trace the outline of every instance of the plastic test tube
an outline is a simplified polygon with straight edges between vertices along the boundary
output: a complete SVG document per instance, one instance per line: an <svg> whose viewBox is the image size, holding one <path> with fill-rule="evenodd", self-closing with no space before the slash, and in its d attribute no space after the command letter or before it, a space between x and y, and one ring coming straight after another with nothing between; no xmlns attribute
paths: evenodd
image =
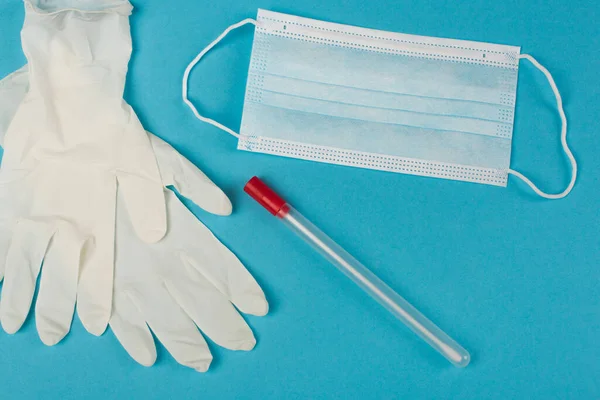
<svg viewBox="0 0 600 400"><path fill-rule="evenodd" d="M311 245L335 266L415 333L457 367L466 367L470 361L470 356L468 352L387 285L375 275L280 197L257 177L253 177L246 185L244 189L247 193L271 213L280 219L293 231Z"/></svg>

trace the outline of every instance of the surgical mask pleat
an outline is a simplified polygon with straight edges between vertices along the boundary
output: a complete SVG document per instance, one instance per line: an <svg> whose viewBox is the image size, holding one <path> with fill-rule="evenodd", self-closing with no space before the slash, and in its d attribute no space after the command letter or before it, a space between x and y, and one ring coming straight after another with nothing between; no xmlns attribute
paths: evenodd
<svg viewBox="0 0 600 400"><path fill-rule="evenodd" d="M512 108L508 106L464 100L425 97L416 95L374 90L310 81L284 76L262 73L251 70L248 80L247 101L257 101L256 95L260 93L275 93L320 100L396 110L427 114L478 118L491 121L511 123L513 116Z"/></svg>
<svg viewBox="0 0 600 400"><path fill-rule="evenodd" d="M257 103L249 106L243 116L242 131L251 136L256 135L276 139L305 143L337 149L356 150L363 152L380 154L417 159L424 159L450 163L469 163L489 168L508 168L511 139L480 135L476 135L414 127L395 124L380 123L351 118L342 118L311 112L294 110ZM338 135L330 135L331 131L342 132Z"/></svg>
<svg viewBox="0 0 600 400"><path fill-rule="evenodd" d="M259 40L257 49L253 54L258 60L251 64L250 71L330 84L346 87L355 87L387 92L432 98L441 98L508 106L514 105L514 93L518 71L516 67L510 68L461 62L451 62L433 59L355 49L305 41L259 32L255 34ZM263 65L255 70L254 65Z"/></svg>

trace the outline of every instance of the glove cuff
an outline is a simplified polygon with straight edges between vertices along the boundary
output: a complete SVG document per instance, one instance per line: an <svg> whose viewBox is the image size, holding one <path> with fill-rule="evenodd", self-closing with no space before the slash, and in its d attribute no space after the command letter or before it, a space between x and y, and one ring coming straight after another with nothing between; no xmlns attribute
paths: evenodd
<svg viewBox="0 0 600 400"><path fill-rule="evenodd" d="M84 13L117 13L127 16L131 14L133 7L128 0L103 0L99 1L83 0L24 0L26 7L37 13L44 14L54 14L69 11L78 11Z"/></svg>

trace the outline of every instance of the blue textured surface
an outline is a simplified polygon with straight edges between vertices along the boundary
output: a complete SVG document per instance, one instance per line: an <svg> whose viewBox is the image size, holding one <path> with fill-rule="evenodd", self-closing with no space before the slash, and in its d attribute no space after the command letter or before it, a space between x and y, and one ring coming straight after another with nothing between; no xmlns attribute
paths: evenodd
<svg viewBox="0 0 600 400"><path fill-rule="evenodd" d="M0 396L4 399L182 399L186 398L227 399L339 398L344 399L456 399L596 399L600 398L600 281L598 227L599 182L598 119L600 112L599 4L586 1L518 0L456 2L444 1L283 0L212 2L139 0L131 21L135 48L125 95L149 130L166 139L201 168L230 195L236 209L230 218L216 218L194 208L201 219L240 257L263 286L273 309L267 318L248 318L260 342L251 353L229 352L213 345L215 360L209 372L202 375L177 365L162 347L156 367L146 368L136 365L120 347L111 331L98 339L86 333L77 319L68 338L52 349L40 344L32 317L14 337L0 332ZM520 45L551 70L563 95L570 124L569 139L582 170L574 192L563 201L539 200L513 178L502 188L313 163L237 151L235 139L196 120L179 99L182 71L195 54L231 23L255 15L258 7L309 17L392 31ZM243 193L242 186L253 174L264 177L294 205L473 353L472 365L457 370L398 323ZM542 76L525 63L520 70L512 166L527 173L547 191L561 191L568 181L569 167L559 148L559 124L552 95ZM253 31L249 27L235 33L196 68L191 79L191 95L205 113L238 128ZM18 36L24 13L20 1L0 0L0 77L24 64Z"/></svg>

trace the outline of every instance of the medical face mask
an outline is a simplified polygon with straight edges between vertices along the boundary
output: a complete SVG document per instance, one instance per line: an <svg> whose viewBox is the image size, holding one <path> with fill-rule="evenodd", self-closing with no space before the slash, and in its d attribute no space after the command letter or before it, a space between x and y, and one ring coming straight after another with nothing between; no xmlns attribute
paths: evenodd
<svg viewBox="0 0 600 400"><path fill-rule="evenodd" d="M505 186L510 173L518 177L544 198L562 198L570 192L576 180L577 164L566 142L567 123L559 93L551 74L530 55L520 53L520 47L395 33L324 22L259 9L256 20L248 19L229 27L188 65L183 80L183 99L198 118L223 130L238 138L238 149L302 159L394 172ZM568 187L560 194L545 194L522 174L510 168L510 160L519 63L525 58L545 75L555 95L562 126L561 136L562 146L572 165L572 176ZM231 31L245 24L256 25L249 69L241 127L238 133L209 118L202 116L188 99L187 82L191 71L201 58Z"/></svg>

